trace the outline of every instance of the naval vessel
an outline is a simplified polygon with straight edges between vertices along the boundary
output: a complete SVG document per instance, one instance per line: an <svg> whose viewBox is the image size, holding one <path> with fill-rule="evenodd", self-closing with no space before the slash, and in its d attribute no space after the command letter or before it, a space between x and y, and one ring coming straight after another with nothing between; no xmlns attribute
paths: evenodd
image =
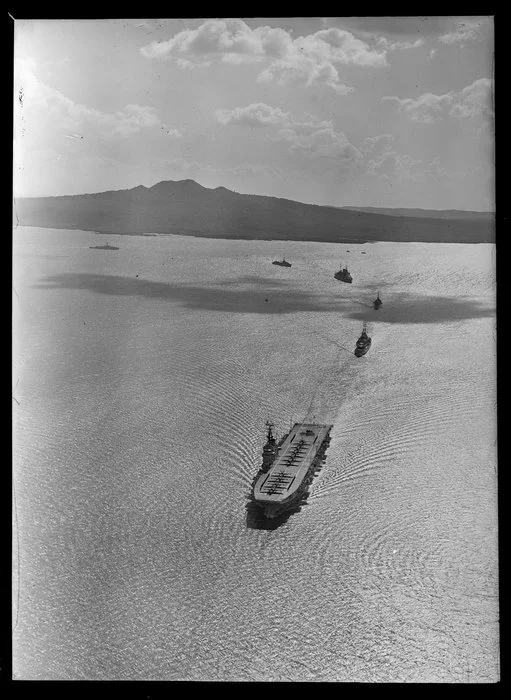
<svg viewBox="0 0 511 700"><path fill-rule="evenodd" d="M274 265L276 265L285 267L289 267L293 266L287 261L286 261L284 257L283 257L282 261L275 260L271 263Z"/></svg>
<svg viewBox="0 0 511 700"><path fill-rule="evenodd" d="M355 356L360 357L367 353L371 345L372 339L367 334L367 325L364 321L362 333L356 342L355 352L354 350Z"/></svg>
<svg viewBox="0 0 511 700"><path fill-rule="evenodd" d="M297 504L305 492L315 474L320 468L330 441L330 434L333 424L295 423L289 432L277 442L273 432L273 424L267 421L267 441L263 449L263 463L253 482L252 499L262 510L266 518L274 518Z"/></svg>
<svg viewBox="0 0 511 700"><path fill-rule="evenodd" d="M92 246L88 247L91 249L110 250L119 250L119 248L114 246L112 246L107 243L104 245Z"/></svg>
<svg viewBox="0 0 511 700"><path fill-rule="evenodd" d="M353 278L351 274L348 269L347 265L343 266L339 271L334 274L334 278L338 280L344 282L352 284Z"/></svg>

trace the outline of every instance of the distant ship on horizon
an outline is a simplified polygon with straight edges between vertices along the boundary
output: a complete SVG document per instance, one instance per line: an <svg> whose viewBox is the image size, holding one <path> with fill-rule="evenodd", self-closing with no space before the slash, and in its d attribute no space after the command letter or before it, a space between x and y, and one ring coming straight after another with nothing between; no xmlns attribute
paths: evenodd
<svg viewBox="0 0 511 700"><path fill-rule="evenodd" d="M283 256L282 261L275 260L271 263L274 265L282 266L286 267L290 267L292 266L291 263L287 262Z"/></svg>
<svg viewBox="0 0 511 700"><path fill-rule="evenodd" d="M114 246L112 246L107 243L105 245L99 246L89 246L89 249L112 250L119 250L119 248Z"/></svg>
<svg viewBox="0 0 511 700"><path fill-rule="evenodd" d="M378 290L377 297L373 302L373 307L376 311L377 310L383 305L382 299L381 301L379 294L379 291Z"/></svg>

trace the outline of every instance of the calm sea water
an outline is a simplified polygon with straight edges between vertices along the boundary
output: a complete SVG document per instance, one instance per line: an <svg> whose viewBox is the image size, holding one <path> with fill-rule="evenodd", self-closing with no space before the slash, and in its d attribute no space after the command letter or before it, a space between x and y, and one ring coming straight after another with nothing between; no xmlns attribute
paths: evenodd
<svg viewBox="0 0 511 700"><path fill-rule="evenodd" d="M13 315L14 323L14 673L23 679L107 679L438 682L493 682L499 679L494 246L378 243L369 245L225 241L172 236L138 237L102 236L88 232L17 228L14 233ZM294 419L334 423L326 465L313 483L307 505L269 528L245 508L251 481L259 466L268 416L282 435ZM364 319L374 342L367 356L357 359L352 353ZM350 286L332 278L341 261L347 263L355 280ZM106 241L121 248L117 253L88 249ZM294 265L287 270L270 264L284 254ZM378 290L385 305L376 313L370 306Z"/></svg>

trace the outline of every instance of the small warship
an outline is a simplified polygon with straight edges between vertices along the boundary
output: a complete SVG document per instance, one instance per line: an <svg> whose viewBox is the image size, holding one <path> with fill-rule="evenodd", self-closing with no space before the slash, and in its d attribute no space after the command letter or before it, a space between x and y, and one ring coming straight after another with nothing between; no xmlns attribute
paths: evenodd
<svg viewBox="0 0 511 700"><path fill-rule="evenodd" d="M315 474L320 468L330 441L330 431L334 425L307 423L295 423L289 432L277 442L273 432L273 424L267 420L267 441L263 449L263 463L254 480L251 496L253 502L262 509L265 517L271 519L276 517L297 504L305 493Z"/></svg>
<svg viewBox="0 0 511 700"><path fill-rule="evenodd" d="M362 333L356 343L355 351L354 352L355 356L360 357L367 353L371 345L372 340L367 334L366 322L363 322L363 328Z"/></svg>
<svg viewBox="0 0 511 700"><path fill-rule="evenodd" d="M340 281L348 283L352 283L353 279L351 274L349 272L347 266L342 267L342 265L340 270L334 274L334 278Z"/></svg>
<svg viewBox="0 0 511 700"><path fill-rule="evenodd" d="M105 245L99 246L90 246L89 249L112 250L119 250L119 248L117 247L112 246L107 243Z"/></svg>
<svg viewBox="0 0 511 700"><path fill-rule="evenodd" d="M380 300L379 292L377 293L377 297L373 302L373 307L376 311L377 310L381 307L383 303L381 299Z"/></svg>
<svg viewBox="0 0 511 700"><path fill-rule="evenodd" d="M274 265L276 265L286 267L290 267L292 266L291 263L287 262L284 257L283 257L282 261L275 260L271 263Z"/></svg>

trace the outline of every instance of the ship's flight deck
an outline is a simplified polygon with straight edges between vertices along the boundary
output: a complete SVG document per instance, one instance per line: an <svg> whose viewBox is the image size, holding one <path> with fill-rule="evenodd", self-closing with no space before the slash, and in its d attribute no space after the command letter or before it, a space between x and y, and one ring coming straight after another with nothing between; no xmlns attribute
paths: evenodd
<svg viewBox="0 0 511 700"><path fill-rule="evenodd" d="M326 437L333 426L329 425L300 423L295 423L278 451L278 455L267 473L261 475L254 487L254 497L259 501L264 501L268 503L279 503L291 497L295 491L300 486Z"/></svg>

